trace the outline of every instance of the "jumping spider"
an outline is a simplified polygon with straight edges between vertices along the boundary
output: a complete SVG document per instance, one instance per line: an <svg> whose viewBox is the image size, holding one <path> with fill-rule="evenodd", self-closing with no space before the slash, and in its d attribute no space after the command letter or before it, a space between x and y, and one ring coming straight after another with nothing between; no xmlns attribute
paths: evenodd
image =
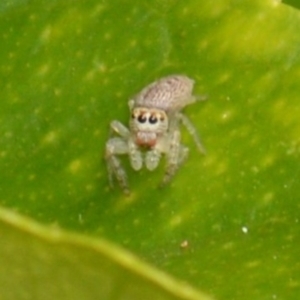
<svg viewBox="0 0 300 300"><path fill-rule="evenodd" d="M126 172L121 165L118 155L128 154L132 168L137 171L141 169L144 163L148 170L154 170L158 165L163 153L166 157L166 170L162 181L162 185L168 183L176 172L179 167L188 155L189 149L181 143L180 122L184 125L193 138L199 150L204 154L205 150L192 123L181 111L186 106L199 100L203 100L207 97L196 97L192 95L194 80L182 75L172 75L160 79L147 86L139 93L128 102L131 117L128 128L118 121L115 120L110 123L111 130L119 135L118 137L112 137L107 141L105 158L107 163L110 184L112 187L114 176L125 193L129 193L129 189Z"/></svg>

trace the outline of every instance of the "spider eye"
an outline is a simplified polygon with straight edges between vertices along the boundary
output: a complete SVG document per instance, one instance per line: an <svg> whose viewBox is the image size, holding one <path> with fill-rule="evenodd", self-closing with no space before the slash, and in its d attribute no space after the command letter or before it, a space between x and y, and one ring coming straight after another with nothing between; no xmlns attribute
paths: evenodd
<svg viewBox="0 0 300 300"><path fill-rule="evenodd" d="M152 124L153 124L157 123L158 119L153 115L151 115L149 119L149 123Z"/></svg>
<svg viewBox="0 0 300 300"><path fill-rule="evenodd" d="M139 123L144 123L148 120L147 119L142 113L141 115L139 115L137 119Z"/></svg>

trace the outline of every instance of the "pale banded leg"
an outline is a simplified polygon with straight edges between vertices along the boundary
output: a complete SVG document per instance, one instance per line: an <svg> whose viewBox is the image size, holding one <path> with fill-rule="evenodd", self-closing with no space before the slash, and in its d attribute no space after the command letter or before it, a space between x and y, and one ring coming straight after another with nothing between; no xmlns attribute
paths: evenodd
<svg viewBox="0 0 300 300"><path fill-rule="evenodd" d="M107 164L108 174L110 186L113 187L113 181L114 177L116 178L118 182L124 193L128 194L129 193L129 189L126 172L125 171L116 155L124 154L128 153L128 146L126 141L121 138L117 137L113 138L111 138L106 144L106 150L105 157Z"/></svg>
<svg viewBox="0 0 300 300"><path fill-rule="evenodd" d="M178 165L180 166L187 158L189 154L189 148L186 147L181 145L180 149L179 158Z"/></svg>
<svg viewBox="0 0 300 300"><path fill-rule="evenodd" d="M154 150L149 150L146 154L145 160L146 168L151 171L157 168L159 162L161 157L161 153L156 149L152 149Z"/></svg>
<svg viewBox="0 0 300 300"><path fill-rule="evenodd" d="M167 161L167 165L165 173L163 178L162 185L164 185L168 183L175 174L177 170L179 165L181 148L180 141L181 136L179 130L174 130L171 137L169 151L166 155Z"/></svg>
<svg viewBox="0 0 300 300"><path fill-rule="evenodd" d="M185 102L185 103L184 107L185 106L192 104L196 102L204 101L208 99L208 96L206 95L192 95L192 96L188 98Z"/></svg>
<svg viewBox="0 0 300 300"><path fill-rule="evenodd" d="M195 99L195 103L196 102L206 101L208 99L208 95L194 95Z"/></svg>
<svg viewBox="0 0 300 300"><path fill-rule="evenodd" d="M122 137L125 138L130 136L130 132L128 128L121 123L121 122L115 120L110 123L110 127L112 131L118 134Z"/></svg>
<svg viewBox="0 0 300 300"><path fill-rule="evenodd" d="M189 118L182 114L183 113L178 113L177 115L179 119L183 124L186 128L187 130L194 140L198 149L201 153L206 154L206 150L203 145L196 129L192 123L189 119Z"/></svg>
<svg viewBox="0 0 300 300"><path fill-rule="evenodd" d="M143 165L143 158L141 152L138 148L133 139L129 139L128 144L128 152L131 165L133 169L137 171L141 169Z"/></svg>

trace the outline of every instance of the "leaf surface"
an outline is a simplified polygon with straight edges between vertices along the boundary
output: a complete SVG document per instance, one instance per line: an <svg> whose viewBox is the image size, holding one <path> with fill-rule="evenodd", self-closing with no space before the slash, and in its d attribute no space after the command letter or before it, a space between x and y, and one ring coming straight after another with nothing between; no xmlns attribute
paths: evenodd
<svg viewBox="0 0 300 300"><path fill-rule="evenodd" d="M156 0L138 3L130 1L92 1L6 1L0 7L0 70L1 86L0 135L1 205L33 219L46 227L54 226L98 240L108 240L125 248L153 266L219 299L298 299L300 282L299 247L299 135L300 129L298 96L300 88L298 83L300 38L298 32L300 17L298 11L277 1L179 1ZM209 95L209 100L188 107L185 111L199 131L208 153L205 157L198 153L189 135L183 129L183 143L190 147L190 156L169 186L159 190L158 186L164 171L164 160L155 172L132 170L125 156L122 161L128 173L132 194L126 198L118 187L110 191L103 156L105 143L108 138L110 121L115 119L127 124L129 116L127 101L147 84L160 77L175 73L186 74L196 80L195 95ZM27 234L19 225L7 223L4 212L1 228L7 242L2 245L2 253L9 253L8 249L28 249L28 262L22 256L11 264L10 284L22 284L16 270L28 269L28 281L24 281L24 289L32 285L38 296L39 281L35 272L40 271L46 282L57 284L57 273L79 274L74 295L90 290L109 299L127 298L97 290L102 274L107 274L106 280L113 280L114 293L123 292L114 276L122 269L120 276L138 287L143 280L146 289L156 292L164 289L159 282L146 284L141 276L151 271L144 269L137 275L121 268L118 261L109 262L87 241L82 252L80 246L71 247L71 237L63 235L55 247L46 238L53 233L46 228L42 235ZM102 262L105 266L91 282L82 280L91 269L93 274ZM33 260L46 252L52 267L44 272L42 266L48 258ZM18 299L31 299L27 294L20 294ZM141 299L138 291L135 298L132 293L128 299ZM71 277L66 276L65 285L71 284ZM8 280L2 272L2 283ZM172 297L167 290L163 297ZM118 256L124 250L117 249ZM69 240L65 247L63 239Z"/></svg>

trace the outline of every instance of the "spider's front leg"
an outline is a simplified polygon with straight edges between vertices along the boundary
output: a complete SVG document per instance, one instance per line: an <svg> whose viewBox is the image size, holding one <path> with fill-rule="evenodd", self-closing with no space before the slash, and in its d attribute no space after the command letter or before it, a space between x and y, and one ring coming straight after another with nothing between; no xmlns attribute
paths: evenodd
<svg viewBox="0 0 300 300"><path fill-rule="evenodd" d="M130 133L129 129L120 122L115 120L113 120L110 124L110 130L111 130L110 134L115 133L119 134L119 135L125 139L129 139L130 135Z"/></svg>
<svg viewBox="0 0 300 300"><path fill-rule="evenodd" d="M117 156L124 154L128 154L129 150L128 145L128 140L130 137L130 133L128 129L124 125L118 121L112 121L110 125L112 131L117 133L122 137L112 137L107 141L106 146L105 159L107 163L108 174L110 186L113 186L113 182L114 176L118 182L124 193L129 194L129 189L126 172L122 166L120 161Z"/></svg>
<svg viewBox="0 0 300 300"><path fill-rule="evenodd" d="M140 170L142 168L143 164L143 160L141 152L132 137L131 136L128 140L128 153L130 161L131 167L136 171Z"/></svg>
<svg viewBox="0 0 300 300"><path fill-rule="evenodd" d="M120 160L118 159L117 155L126 154L128 153L128 147L127 142L123 139L118 137L114 137L114 138L109 139L106 144L106 150L105 157L107 164L108 173L109 181L111 188L113 185L113 181L114 177L116 178L120 186L125 194L129 194L129 188L127 179L127 175L124 169L121 164Z"/></svg>

